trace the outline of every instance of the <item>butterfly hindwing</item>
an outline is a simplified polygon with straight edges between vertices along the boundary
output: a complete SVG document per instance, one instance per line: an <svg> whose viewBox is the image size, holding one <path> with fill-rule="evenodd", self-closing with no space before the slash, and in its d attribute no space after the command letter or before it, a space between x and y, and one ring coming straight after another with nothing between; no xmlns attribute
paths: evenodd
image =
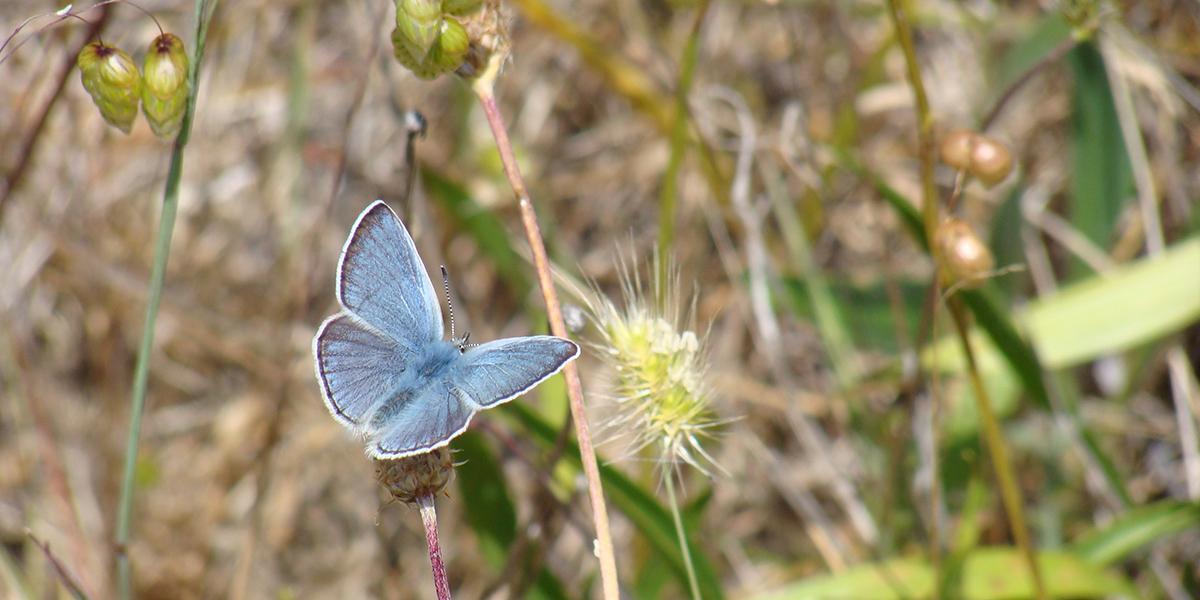
<svg viewBox="0 0 1200 600"><path fill-rule="evenodd" d="M415 351L421 350L425 344L443 339L442 316L434 289L412 239L396 214L383 201L375 201L360 215L344 247L338 269L337 290L339 300L345 309L377 329L391 336L401 345Z"/></svg>
<svg viewBox="0 0 1200 600"><path fill-rule="evenodd" d="M408 353L393 340L358 321L350 315L341 313L326 320L316 334L313 343L317 377L328 409L342 423L351 427L361 426L378 401L392 394L403 378L404 365L409 361Z"/></svg>
<svg viewBox="0 0 1200 600"><path fill-rule="evenodd" d="M479 410L446 381L437 381L418 390L400 392L408 397L393 398L380 409L390 411L386 414L378 414L370 420L379 428L368 436L368 453L379 459L394 459L421 453L443 446L466 429L472 416Z"/></svg>
<svg viewBox="0 0 1200 600"><path fill-rule="evenodd" d="M460 359L451 364L446 378L473 402L482 408L488 408L518 397L558 371L579 354L580 348L571 341L551 336L532 336L501 339L471 348L461 355Z"/></svg>

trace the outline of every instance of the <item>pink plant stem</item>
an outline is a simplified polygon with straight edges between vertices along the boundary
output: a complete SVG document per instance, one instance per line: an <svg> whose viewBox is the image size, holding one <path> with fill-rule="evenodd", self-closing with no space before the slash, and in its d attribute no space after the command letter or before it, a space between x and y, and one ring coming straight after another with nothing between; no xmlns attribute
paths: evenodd
<svg viewBox="0 0 1200 600"><path fill-rule="evenodd" d="M423 522L436 593L438 600L451 600L451 595L447 579L445 566L441 554L437 524L436 512L433 495L426 495L418 498L421 517Z"/></svg>
<svg viewBox="0 0 1200 600"><path fill-rule="evenodd" d="M518 201L523 224L532 253L535 268L546 305L551 332L558 337L568 337L556 291L553 282L548 258L534 209L513 152L503 119L498 109L491 84L481 78L473 87L479 99L496 142L505 172ZM588 482L588 491L596 532L596 552L600 565L603 593L605 600L616 600L620 597L614 552L598 465L583 404L583 392L576 365L573 361L563 369L572 417L576 430L583 469Z"/></svg>

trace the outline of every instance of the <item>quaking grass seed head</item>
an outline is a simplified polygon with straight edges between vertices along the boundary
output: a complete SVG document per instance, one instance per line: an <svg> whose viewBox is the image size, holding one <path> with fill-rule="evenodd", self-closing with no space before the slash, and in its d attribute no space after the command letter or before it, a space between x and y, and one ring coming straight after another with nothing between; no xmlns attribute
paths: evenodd
<svg viewBox="0 0 1200 600"><path fill-rule="evenodd" d="M595 347L610 368L614 379L613 396L617 412L605 425L609 430L630 436L630 456L648 448L665 471L684 462L709 475L708 464L719 467L703 447L702 441L718 423L711 408L711 390L706 379L705 356L702 336L685 327L692 314L692 305L682 305L678 289L678 274L673 268L659 269L660 260L655 257L655 273L668 273L660 279L656 277L648 295L639 278L628 265L622 264L623 307L619 307L595 289L584 299L600 335Z"/></svg>
<svg viewBox="0 0 1200 600"><path fill-rule="evenodd" d="M424 496L435 497L451 481L454 470L451 451L447 446L432 451L399 459L375 460L377 479L395 499L411 505Z"/></svg>
<svg viewBox="0 0 1200 600"><path fill-rule="evenodd" d="M421 78L434 79L444 74L453 72L470 80L484 69L493 54L508 52L508 34L502 18L498 0L396 0L396 26L392 33L393 51L397 61Z"/></svg>
<svg viewBox="0 0 1200 600"><path fill-rule="evenodd" d="M945 285L973 289L982 286L993 273L994 260L990 250L967 223L959 219L951 217L944 219L935 232L935 241L941 265L941 274Z"/></svg>
<svg viewBox="0 0 1200 600"><path fill-rule="evenodd" d="M169 33L164 33L152 41L146 55L143 71L142 107L148 122L156 135L165 140L179 133L186 110L188 95L188 57L181 38Z"/></svg>
<svg viewBox="0 0 1200 600"><path fill-rule="evenodd" d="M138 113L142 86L142 78L136 65L130 56L122 50L99 41L93 41L85 46L77 57L77 65L80 71L82 82L105 121L128 134Z"/></svg>

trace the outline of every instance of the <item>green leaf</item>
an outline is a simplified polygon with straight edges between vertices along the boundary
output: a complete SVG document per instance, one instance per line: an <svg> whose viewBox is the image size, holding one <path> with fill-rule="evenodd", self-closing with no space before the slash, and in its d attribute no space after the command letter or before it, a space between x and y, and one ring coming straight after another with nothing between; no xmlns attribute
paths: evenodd
<svg viewBox="0 0 1200 600"><path fill-rule="evenodd" d="M1124 559L1142 546L1200 527L1200 503L1192 502L1164 501L1130 510L1102 529L1091 532L1074 544L1074 553L1089 562L1100 565L1109 565Z"/></svg>
<svg viewBox="0 0 1200 600"><path fill-rule="evenodd" d="M1114 225L1132 189L1132 172L1126 155L1103 58L1093 42L1083 42L1067 55L1075 85L1074 91L1071 141L1072 157L1070 218L1075 227L1100 248L1107 248L1110 244ZM1077 273L1085 272L1083 263L1075 261L1073 270Z"/></svg>
<svg viewBox="0 0 1200 600"><path fill-rule="evenodd" d="M798 600L838 598L852 598L860 600L913 600L933 597L934 571L923 559L903 558L885 562L854 567L837 574L812 577L777 591L758 596L754 600ZM1023 557L1018 549L1010 547L989 547L971 552L963 561L961 576L950 597L966 600L1013 600L1033 598L1033 588ZM1057 598L1096 599L1132 593L1133 588L1124 578L1087 562L1068 552L1047 551L1037 554L1049 596Z"/></svg>
<svg viewBox="0 0 1200 600"><path fill-rule="evenodd" d="M498 569L514 565L506 565L508 552L516 538L517 519L515 509L506 487L504 475L500 465L481 435L473 432L467 432L455 439L453 445L455 451L456 475L459 491L465 501L461 503L466 513L466 520L478 537L482 555L492 567ZM541 568L534 580L532 589L526 591L526 597L550 600L566 599L566 595L560 582L546 568Z"/></svg>
<svg viewBox="0 0 1200 600"><path fill-rule="evenodd" d="M528 266L510 244L507 231L496 216L479 205L464 188L431 168L423 168L421 172L424 185L429 194L445 208L458 227L467 232L479 247L481 255L492 261L504 282L508 285L517 299L524 299L528 293L531 285Z"/></svg>
<svg viewBox="0 0 1200 600"><path fill-rule="evenodd" d="M688 587L686 571L670 513L648 493L632 481L611 467L601 464L600 471L605 495L633 524L649 543L652 549L667 562L683 589ZM500 410L500 414L512 418L532 434L539 442L548 447L554 443L557 433L554 428L526 406L520 403L509 403ZM711 600L719 600L724 597L719 577L698 546L689 539L689 545L702 597ZM581 468L578 446L572 441L568 443L562 454L576 470Z"/></svg>
<svg viewBox="0 0 1200 600"><path fill-rule="evenodd" d="M1109 353L1124 351L1180 330L1200 319L1200 237L1174 244L1161 256L1140 260L1108 273L1103 277L1093 277L1031 304L1024 320L1045 366L1055 369L1070 367Z"/></svg>

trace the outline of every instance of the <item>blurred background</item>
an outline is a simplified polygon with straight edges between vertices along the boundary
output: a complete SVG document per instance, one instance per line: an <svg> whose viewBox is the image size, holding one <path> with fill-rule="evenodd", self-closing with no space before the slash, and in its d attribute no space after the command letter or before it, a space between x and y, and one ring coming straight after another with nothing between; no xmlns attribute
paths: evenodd
<svg viewBox="0 0 1200 600"><path fill-rule="evenodd" d="M877 1L516 0L506 3L513 51L496 89L555 264L564 275L623 305L622 270L650 282L664 198L676 199L673 238L664 246L679 270L677 324L703 340L705 394L716 426L700 441L719 467L681 469L683 510L704 598L926 598L1032 598L944 303L932 320L923 309L935 271L918 237L921 187L913 97L887 4ZM480 341L547 329L518 214L488 128L468 86L450 75L426 82L392 57L393 3L241 0L220 3L212 21L150 370L130 553L139 598L434 598L417 511L387 500L359 443L327 414L312 372L311 338L323 318L336 310L334 275L338 253L357 214L376 197L386 199L407 221L427 265L449 268L458 327ZM1002 426L1047 586L1059 598L1200 596L1200 392L1195 379L1200 358L1200 6L1187 0L1133 2L911 2L908 12L936 135L980 125L1004 98L986 133L1012 152L1015 172L993 188L968 180L955 208L995 256L995 274L969 296L979 370ZM127 136L103 122L72 67L90 28L140 60L158 28L134 7L117 3L41 32L39 20L5 47L0 72L0 569L0 597L53 598L66 594L51 555L91 598L114 595L114 526L129 419L130 390L171 147L140 121ZM553 380L516 403L484 414L454 446L462 466L438 505L451 586L461 598L600 597L590 512L574 448L548 472L544 458L567 412L562 383ZM640 598L690 597L653 452L632 453L608 423L620 409L601 338L586 324L577 335L590 345L579 363L601 456L624 595ZM193 5L186 0L143 0L138 4L194 48ZM33 0L0 3L0 36L58 4ZM942 200L951 197L956 171L938 163L935 182ZM428 122L424 136L412 136L405 115L415 109ZM676 92L694 60L679 128ZM567 295L569 316L585 302Z"/></svg>

